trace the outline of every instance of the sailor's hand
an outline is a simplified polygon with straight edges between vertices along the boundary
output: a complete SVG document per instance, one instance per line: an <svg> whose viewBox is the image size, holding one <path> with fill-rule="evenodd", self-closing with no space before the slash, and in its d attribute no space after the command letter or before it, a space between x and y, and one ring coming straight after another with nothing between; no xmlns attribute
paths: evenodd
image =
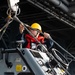
<svg viewBox="0 0 75 75"><path fill-rule="evenodd" d="M44 33L44 38L49 39L51 38L50 34L45 32Z"/></svg>
<svg viewBox="0 0 75 75"><path fill-rule="evenodd" d="M19 30L21 34L22 34L24 30L25 30L23 25L21 24L20 23Z"/></svg>

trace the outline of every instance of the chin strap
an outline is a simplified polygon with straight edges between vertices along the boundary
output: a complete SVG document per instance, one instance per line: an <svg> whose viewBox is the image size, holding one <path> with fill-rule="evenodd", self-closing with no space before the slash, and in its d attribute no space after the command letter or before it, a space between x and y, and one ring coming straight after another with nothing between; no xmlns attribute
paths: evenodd
<svg viewBox="0 0 75 75"><path fill-rule="evenodd" d="M39 33L38 30L36 30L37 32L35 36L35 38L38 34Z"/></svg>

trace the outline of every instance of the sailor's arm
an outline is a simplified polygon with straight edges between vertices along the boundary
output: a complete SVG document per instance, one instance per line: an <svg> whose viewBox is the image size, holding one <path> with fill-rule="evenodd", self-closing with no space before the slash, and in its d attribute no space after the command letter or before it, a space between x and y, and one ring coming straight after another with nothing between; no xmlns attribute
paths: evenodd
<svg viewBox="0 0 75 75"><path fill-rule="evenodd" d="M21 23L19 26L19 30L21 34L22 34L25 29L23 25Z"/></svg>

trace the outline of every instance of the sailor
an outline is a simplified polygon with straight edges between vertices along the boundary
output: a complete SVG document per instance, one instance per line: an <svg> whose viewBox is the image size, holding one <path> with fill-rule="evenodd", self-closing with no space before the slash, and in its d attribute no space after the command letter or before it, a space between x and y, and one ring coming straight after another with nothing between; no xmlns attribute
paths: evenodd
<svg viewBox="0 0 75 75"><path fill-rule="evenodd" d="M39 34L42 33L42 28L41 28L41 25L39 23L34 23L28 28L29 29L30 33L25 34L24 30L25 30L24 26L22 24L20 24L19 29L21 35L22 34L23 37L21 38L24 39L25 42L23 43L23 46L25 48L35 49L38 44L37 40L42 44L46 45L47 48L50 49L53 46L53 43L50 38L51 37L50 34L45 32L43 33L43 36ZM31 35L31 34L33 34ZM34 35L32 36L32 35ZM33 37L33 36L35 36ZM36 39L38 39L36 40Z"/></svg>

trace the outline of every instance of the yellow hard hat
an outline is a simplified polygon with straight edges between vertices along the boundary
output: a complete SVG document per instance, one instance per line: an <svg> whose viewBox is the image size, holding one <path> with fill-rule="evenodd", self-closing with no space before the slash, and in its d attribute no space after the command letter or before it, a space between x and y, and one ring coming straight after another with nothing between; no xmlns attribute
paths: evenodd
<svg viewBox="0 0 75 75"><path fill-rule="evenodd" d="M31 26L31 28L40 30L41 32L42 30L41 26L37 23L33 23Z"/></svg>

